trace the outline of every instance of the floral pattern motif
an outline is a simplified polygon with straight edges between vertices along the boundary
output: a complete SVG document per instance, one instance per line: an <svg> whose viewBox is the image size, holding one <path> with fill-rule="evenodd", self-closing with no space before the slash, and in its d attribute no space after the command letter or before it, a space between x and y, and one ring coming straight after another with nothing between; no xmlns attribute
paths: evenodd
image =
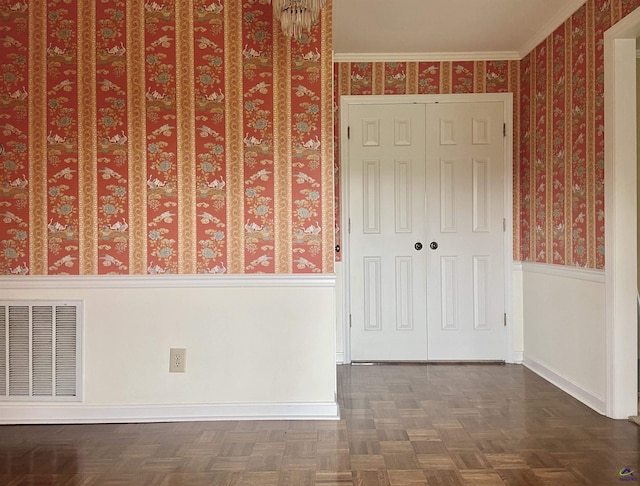
<svg viewBox="0 0 640 486"><path fill-rule="evenodd" d="M147 191L148 263L148 272L152 274L178 274L178 182L176 153L177 149L176 83L175 24L175 2L166 0L161 4L152 1L145 4L146 129Z"/></svg>
<svg viewBox="0 0 640 486"><path fill-rule="evenodd" d="M451 75L452 77L452 93L474 93L474 61L469 61L467 62L459 62L453 63Z"/></svg>
<svg viewBox="0 0 640 486"><path fill-rule="evenodd" d="M572 17L572 56L571 87L573 93L572 100L572 148L571 152L572 178L571 194L572 206L572 246L573 250L570 261L579 266L586 266L587 256L587 210L586 203L587 187L586 160L587 142L586 138L587 126L587 32L586 6L582 6Z"/></svg>
<svg viewBox="0 0 640 486"><path fill-rule="evenodd" d="M517 161L519 155L520 181L520 213L516 215L516 221L520 222L521 243L520 248L520 255L514 258L521 259L528 259L531 252L532 231L534 231L531 224L531 210L533 206L531 193L532 173L532 131L531 118L533 101L532 100L532 56L527 56L521 61L520 88L520 154L516 154L515 160Z"/></svg>
<svg viewBox="0 0 640 486"><path fill-rule="evenodd" d="M440 91L440 79L441 63L437 62L423 62L418 64L418 74L419 78L418 83L418 94L438 94Z"/></svg>
<svg viewBox="0 0 640 486"><path fill-rule="evenodd" d="M96 92L100 94L96 97L97 170L99 182L97 186L98 210L96 218L98 227L98 273L128 273L129 263L129 228L128 215L129 211L128 150L128 126L126 84L127 80L126 37L126 5L124 0L116 0L107 4L98 3L96 14L96 58L100 74L97 80Z"/></svg>
<svg viewBox="0 0 640 486"><path fill-rule="evenodd" d="M631 12L640 5L639 0L589 0L556 31L521 62L521 148L520 153L521 259L546 263L552 263L600 269L604 268L604 130L604 59L603 44L604 32L614 23ZM547 130L540 130L541 114L544 110L552 125L550 138ZM543 201L540 186L548 167L551 188L545 188L547 196ZM552 50L543 71L539 57L546 45ZM534 166L529 166L527 157L531 153L538 154ZM548 244L553 244L553 251L543 251ZM543 145L550 149L543 152ZM531 123L532 130L525 129Z"/></svg>
<svg viewBox="0 0 640 486"><path fill-rule="evenodd" d="M0 153L0 220L0 272L7 274L205 273L308 272L333 272L332 223L330 178L332 161L323 139L331 141L330 115L325 113L330 91L331 2L325 7L321 21L300 41L279 37L278 66L274 64L273 38L279 27L273 23L271 6L265 0L244 0L240 6L227 0L145 0L139 4L128 0L97 1L51 0L41 3L18 0L0 2L3 27L1 62L3 120ZM278 99L278 153L274 147L274 101ZM32 83L38 95L36 104L27 92ZM90 109L79 103L94 99ZM277 168L278 197L274 189ZM29 113L42 113L30 121ZM237 204L228 206L230 195ZM35 4L39 12L29 14ZM42 26L29 32L30 25Z"/></svg>
<svg viewBox="0 0 640 486"><path fill-rule="evenodd" d="M490 61L486 63L486 93L496 93L509 92L509 67L510 63L507 61Z"/></svg>
<svg viewBox="0 0 640 486"><path fill-rule="evenodd" d="M552 71L552 102L550 120L552 124L551 152L552 166L551 177L552 185L548 189L551 193L551 201L552 205L550 223L551 228L550 233L553 248L548 250L553 253L549 257L554 264L565 264L566 242L565 221L566 217L565 212L566 196L565 157L566 95L566 88L564 82L564 67L566 59L566 45L567 39L565 25L561 25L553 34L551 42L553 64ZM549 224L546 229L549 231Z"/></svg>
<svg viewBox="0 0 640 486"><path fill-rule="evenodd" d="M48 253L47 257L49 274L79 274L79 221L78 142L77 41L77 6L73 3L62 0L49 0L47 4L47 125L47 171L48 193L47 203L48 231Z"/></svg>
<svg viewBox="0 0 640 486"><path fill-rule="evenodd" d="M406 63L394 62L385 63L385 77L384 94L392 95L395 94L407 94L406 83L407 78L406 67L407 69Z"/></svg>
<svg viewBox="0 0 640 486"><path fill-rule="evenodd" d="M350 92L347 94L354 95L369 95L373 94L373 63L359 62L361 63L350 63L351 70L350 79Z"/></svg>
<svg viewBox="0 0 640 486"><path fill-rule="evenodd" d="M243 41L245 45L243 52L244 110L244 174L245 190L244 205L245 271L271 273L275 272L275 263L274 178L273 98L274 94L273 77L273 44L271 24L271 8L268 4L251 1L243 1L243 17L246 23L243 32Z"/></svg>
<svg viewBox="0 0 640 486"><path fill-rule="evenodd" d="M196 267L198 273L221 274L227 272L226 259L227 246L226 223L226 209L227 205L225 173L226 169L225 126L226 118L225 114L224 15L224 7L222 3L208 0L195 0L194 5L194 63L196 122L196 151L198 159L196 163L196 197L197 239L198 251Z"/></svg>
<svg viewBox="0 0 640 486"><path fill-rule="evenodd" d="M594 240L591 244L594 248L595 268L604 268L605 244L604 237L605 233L604 220L604 87L604 47L603 43L604 33L613 23L611 17L610 0L597 0L595 6L595 25L594 48L595 80L594 107L592 127L595 160L593 168L594 172L594 180L593 184L594 196L593 204L595 209L594 228ZM636 6L640 3L636 1Z"/></svg>
<svg viewBox="0 0 640 486"><path fill-rule="evenodd" d="M546 91L547 57L547 42L543 42L534 50L534 95L535 103L533 108L534 112L533 132L535 141L534 148L533 171L534 184L532 197L534 206L533 220L534 224L534 244L536 261L546 261L547 251L546 205L547 185L548 181L546 172L547 160L547 95Z"/></svg>
<svg viewBox="0 0 640 486"><path fill-rule="evenodd" d="M131 102L127 44L128 0L95 2L95 46L79 41L77 27L80 21L76 1L46 0L46 29L29 32L29 9L37 4L23 0L0 3L3 27L0 92L3 114L0 159L0 218L0 273L10 274L47 273L80 273L80 251L84 245L97 245L98 273L131 273L145 254L144 266L151 273L178 273L180 247L178 175L177 142L179 137L176 98L181 88L176 81L175 0L144 1L144 79L134 81L144 84L146 144L128 145ZM491 61L388 63L348 63L335 66L348 75L334 77L336 94L472 92L482 85L485 92L514 92L514 115L519 132L515 153L518 215L514 218L519 242L514 258L594 268L604 268L604 172L603 32L639 6L640 0L590 0L522 61ZM195 139L193 186L180 189L194 195L195 267L201 273L225 272L230 249L239 242L244 248L245 265L235 271L273 272L274 207L283 202L275 198L272 175L258 172L273 167L273 85L263 94L251 74L262 76L268 85L274 72L270 39L273 31L269 6L263 0L244 0L239 24L249 57L242 53L243 106L231 106L240 121L229 126L225 78L231 66L225 66L226 40L225 0L193 0L193 32ZM324 106L305 92L305 88L321 98L327 94L314 76L319 64L316 55L328 55L319 44L325 28L317 27L304 43L291 42L291 109L291 144L292 166L289 194L291 206L291 230L293 271L324 271L321 255L333 249L324 247L328 215L320 211L329 189L321 186L321 174L316 168L321 127L313 105ZM88 82L79 75L95 78L96 110L95 129L96 154L83 154L97 159L86 165L79 158L78 86ZM227 201L231 190L224 176L228 160L242 159L244 216L241 241L229 241ZM30 159L32 145L29 97L30 73L42 73L43 114L38 121L43 143L41 162ZM95 167L96 208L83 208L83 221L96 223L98 241L84 241L80 232L79 177L87 167ZM145 193L147 226L130 226L131 196ZM225 153L228 126L239 127L249 143L241 153ZM96 73L78 73L78 61L90 48L95 53ZM144 181L136 184L128 179L132 160L143 160ZM44 55L31 67L30 45L36 41ZM38 171L42 187L30 180L30 167L45 167L47 171ZM132 233L145 245L144 252L130 251ZM265 101L256 111L245 112L245 102ZM266 229L267 239L250 232L244 227ZM31 204L35 200L42 201L35 213ZM250 253L252 243L263 252ZM334 167L338 179L339 159Z"/></svg>
<svg viewBox="0 0 640 486"><path fill-rule="evenodd" d="M321 121L321 39L316 30L302 37L298 43L292 44L292 84L291 105L292 117L291 121L292 133L292 205L293 273L321 272L322 236L322 178L321 155L322 144Z"/></svg>

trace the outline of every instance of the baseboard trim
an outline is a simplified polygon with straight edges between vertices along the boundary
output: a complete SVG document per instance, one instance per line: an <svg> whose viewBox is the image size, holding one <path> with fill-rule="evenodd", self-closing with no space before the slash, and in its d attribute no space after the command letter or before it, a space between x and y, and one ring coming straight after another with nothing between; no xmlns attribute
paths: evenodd
<svg viewBox="0 0 640 486"><path fill-rule="evenodd" d="M344 364L344 352L337 352L336 355L336 364Z"/></svg>
<svg viewBox="0 0 640 486"><path fill-rule="evenodd" d="M532 358L525 355L523 361L523 365L532 371L570 395L581 402L602 415L606 415L606 403L604 398L584 389L579 385L561 375L546 365Z"/></svg>
<svg viewBox="0 0 640 486"><path fill-rule="evenodd" d="M101 406L77 404L21 404L17 403L0 404L0 425L16 424L55 424L122 423L176 422L197 421L254 420L339 420L339 408L336 402L314 402L312 403L255 403L202 404L146 405L107 405Z"/></svg>

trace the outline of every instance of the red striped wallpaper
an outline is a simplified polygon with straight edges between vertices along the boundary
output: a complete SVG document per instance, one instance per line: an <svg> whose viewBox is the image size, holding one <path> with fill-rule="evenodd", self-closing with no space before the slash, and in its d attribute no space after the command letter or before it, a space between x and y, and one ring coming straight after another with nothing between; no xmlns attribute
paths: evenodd
<svg viewBox="0 0 640 486"><path fill-rule="evenodd" d="M331 3L323 10L320 22L297 42L283 36L267 1L173 0L136 2L129 0L82 2L66 0L0 0L3 49L0 53L2 69L2 131L0 215L0 272L6 274L66 274L329 273L333 271L333 215L331 93Z"/></svg>

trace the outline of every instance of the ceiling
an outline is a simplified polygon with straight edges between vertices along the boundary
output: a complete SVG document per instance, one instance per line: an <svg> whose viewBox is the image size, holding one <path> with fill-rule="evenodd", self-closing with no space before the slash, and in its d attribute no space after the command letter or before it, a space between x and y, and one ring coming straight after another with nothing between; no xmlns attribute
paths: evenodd
<svg viewBox="0 0 640 486"><path fill-rule="evenodd" d="M583 4L586 0L333 0L333 47L336 61L402 60L521 59L550 34Z"/></svg>

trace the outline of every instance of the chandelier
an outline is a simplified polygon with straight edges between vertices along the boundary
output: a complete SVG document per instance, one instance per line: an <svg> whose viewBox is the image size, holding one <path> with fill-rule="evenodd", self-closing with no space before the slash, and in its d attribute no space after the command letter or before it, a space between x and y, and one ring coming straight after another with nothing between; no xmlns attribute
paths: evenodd
<svg viewBox="0 0 640 486"><path fill-rule="evenodd" d="M326 0L270 0L273 6L274 19L280 21L282 31L285 35L299 40L304 30L310 30L312 24L318 20L320 10L326 5Z"/></svg>

